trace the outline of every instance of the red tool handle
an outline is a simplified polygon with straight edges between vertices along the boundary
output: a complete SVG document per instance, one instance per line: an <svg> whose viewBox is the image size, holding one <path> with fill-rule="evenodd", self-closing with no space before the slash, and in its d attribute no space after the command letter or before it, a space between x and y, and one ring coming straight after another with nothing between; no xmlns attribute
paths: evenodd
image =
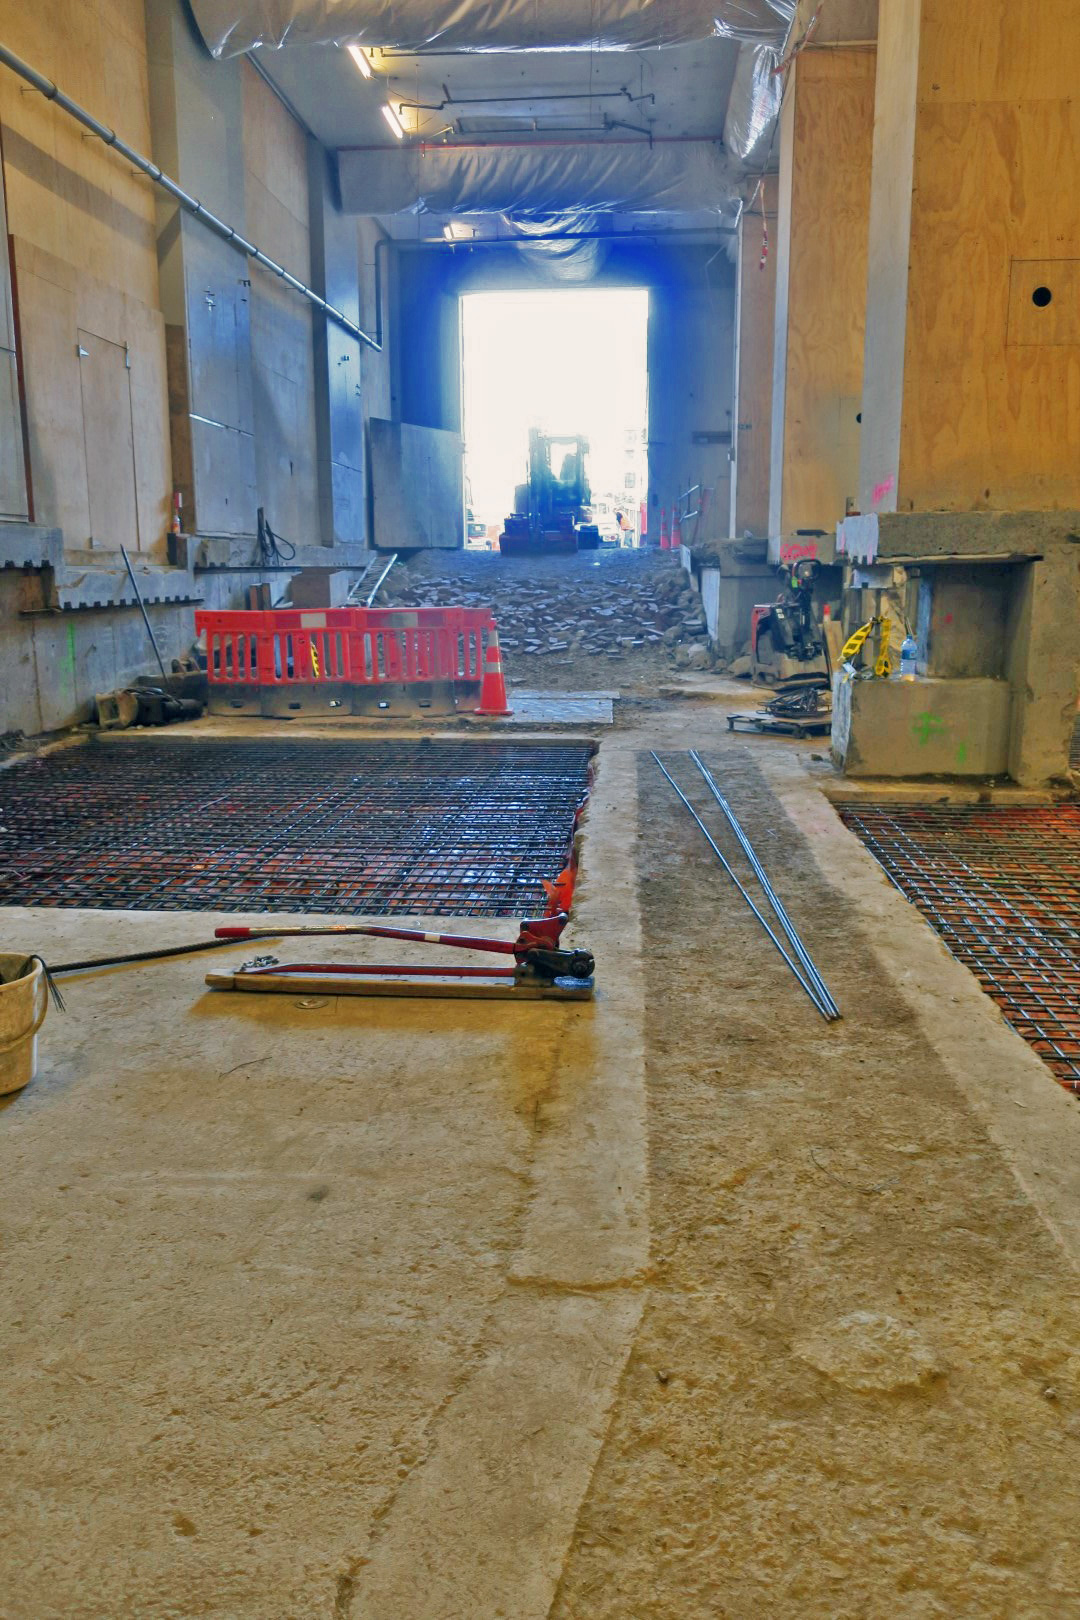
<svg viewBox="0 0 1080 1620"><path fill-rule="evenodd" d="M499 954L514 955L518 942L486 937L461 936L374 925L330 925L323 927L288 927L272 929L255 929L247 926L229 925L215 929L215 938L245 940L302 936L353 935L415 941Z"/></svg>

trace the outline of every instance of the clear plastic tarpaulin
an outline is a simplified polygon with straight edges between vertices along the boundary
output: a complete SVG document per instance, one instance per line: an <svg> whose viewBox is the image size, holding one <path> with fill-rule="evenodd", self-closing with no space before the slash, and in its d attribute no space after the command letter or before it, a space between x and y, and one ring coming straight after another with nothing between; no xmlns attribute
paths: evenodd
<svg viewBox="0 0 1080 1620"><path fill-rule="evenodd" d="M794 15L796 0L593 0L588 6L580 0L190 0L205 42L214 56L232 56L262 46L359 43L371 47L418 53L553 50L633 50L693 43L713 37L776 47L781 43Z"/></svg>
<svg viewBox="0 0 1080 1620"><path fill-rule="evenodd" d="M746 166L757 166L765 159L779 113L784 91L784 78L776 71L781 59L780 48L759 44L742 44L739 52L724 127L724 144L732 160Z"/></svg>
<svg viewBox="0 0 1080 1620"><path fill-rule="evenodd" d="M413 146L389 148L341 149L338 158L341 201L344 212L369 215L406 213L499 214L539 218L576 211L681 212L723 207L735 195L736 180L718 145L707 141L656 143L630 140L581 143L457 146Z"/></svg>

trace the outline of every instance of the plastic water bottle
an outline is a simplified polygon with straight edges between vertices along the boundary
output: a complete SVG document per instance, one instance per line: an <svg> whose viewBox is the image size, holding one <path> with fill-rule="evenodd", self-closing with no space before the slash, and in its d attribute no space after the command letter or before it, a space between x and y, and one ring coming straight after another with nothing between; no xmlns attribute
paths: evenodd
<svg viewBox="0 0 1080 1620"><path fill-rule="evenodd" d="M909 634L905 639L901 647L900 678L906 680L916 680L917 674L918 644L916 638Z"/></svg>

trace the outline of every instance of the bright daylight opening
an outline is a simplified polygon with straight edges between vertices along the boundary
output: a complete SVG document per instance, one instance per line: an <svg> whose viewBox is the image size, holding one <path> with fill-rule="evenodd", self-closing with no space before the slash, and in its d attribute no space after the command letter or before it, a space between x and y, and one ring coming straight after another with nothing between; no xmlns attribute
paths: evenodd
<svg viewBox="0 0 1080 1620"><path fill-rule="evenodd" d="M569 484L576 467L576 437L587 441L584 475L589 490L578 521L597 525L601 544L639 544L641 511L646 498L647 348L649 294L644 289L479 292L462 297L462 348L469 545L496 547L507 516L526 509L531 430L543 434L553 476Z"/></svg>

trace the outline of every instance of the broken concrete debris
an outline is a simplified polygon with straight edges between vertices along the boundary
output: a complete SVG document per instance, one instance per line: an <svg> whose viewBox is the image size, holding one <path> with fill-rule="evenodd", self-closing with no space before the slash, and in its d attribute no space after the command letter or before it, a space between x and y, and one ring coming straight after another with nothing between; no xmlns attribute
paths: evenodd
<svg viewBox="0 0 1080 1620"><path fill-rule="evenodd" d="M500 644L513 673L527 660L544 661L539 671L547 681L558 668L574 666L580 682L582 658L592 657L623 665L626 679L643 678L675 669L712 669L714 660L700 598L685 570L671 556L639 550L522 562L485 553L422 554L395 566L379 599L379 606L491 606L499 628Z"/></svg>

